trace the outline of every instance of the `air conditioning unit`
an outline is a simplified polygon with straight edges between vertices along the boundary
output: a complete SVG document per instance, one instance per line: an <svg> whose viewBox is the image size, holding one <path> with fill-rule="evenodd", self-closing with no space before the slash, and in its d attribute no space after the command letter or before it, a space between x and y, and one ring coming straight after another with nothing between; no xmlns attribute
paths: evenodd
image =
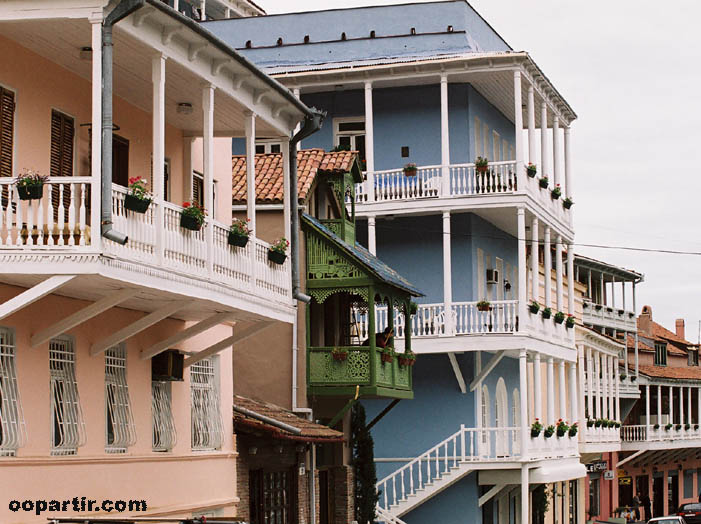
<svg viewBox="0 0 701 524"><path fill-rule="evenodd" d="M486 272L486 280L487 284L497 284L499 280L499 275L498 270L494 269L487 269Z"/></svg>
<svg viewBox="0 0 701 524"><path fill-rule="evenodd" d="M152 381L183 381L184 358L184 354L177 350L172 349L160 353L152 358Z"/></svg>

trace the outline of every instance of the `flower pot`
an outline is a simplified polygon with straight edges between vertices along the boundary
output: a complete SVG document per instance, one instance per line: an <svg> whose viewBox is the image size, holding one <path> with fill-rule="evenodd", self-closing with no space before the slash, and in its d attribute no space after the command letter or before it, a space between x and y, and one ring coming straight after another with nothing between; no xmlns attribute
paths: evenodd
<svg viewBox="0 0 701 524"><path fill-rule="evenodd" d="M185 229L193 231L199 231L202 226L202 222L195 217L185 214L181 214L180 222L180 226Z"/></svg>
<svg viewBox="0 0 701 524"><path fill-rule="evenodd" d="M139 213L145 213L150 206L151 200L149 199L140 199L133 195L127 194L124 200L124 205L125 209Z"/></svg>
<svg viewBox="0 0 701 524"><path fill-rule="evenodd" d="M575 324L574 320L572 320L568 319L565 324L566 328L573 328Z"/></svg>
<svg viewBox="0 0 701 524"><path fill-rule="evenodd" d="M405 168L403 171L405 176L409 177L416 176L417 172L417 169L415 168Z"/></svg>
<svg viewBox="0 0 701 524"><path fill-rule="evenodd" d="M546 311L544 310L542 314L543 318L543 319L547 319L551 318L552 312L550 311Z"/></svg>
<svg viewBox="0 0 701 524"><path fill-rule="evenodd" d="M544 179L540 179L539 184L540 187L544 189L547 189L549 184L549 181Z"/></svg>
<svg viewBox="0 0 701 524"><path fill-rule="evenodd" d="M286 261L287 255L278 251L275 251L271 249L268 249L268 260L276 264L281 265Z"/></svg>
<svg viewBox="0 0 701 524"><path fill-rule="evenodd" d="M477 306L478 311L486 312L490 310L490 306L486 305L488 306Z"/></svg>
<svg viewBox="0 0 701 524"><path fill-rule="evenodd" d="M393 361L393 356L390 354L386 353L382 352L384 353L381 353L381 362L384 363L392 363Z"/></svg>
<svg viewBox="0 0 701 524"><path fill-rule="evenodd" d="M528 177L533 178L536 176L536 170L527 169L527 173Z"/></svg>
<svg viewBox="0 0 701 524"><path fill-rule="evenodd" d="M539 305L531 304L530 306L529 304L529 309L530 313L535 314L537 314L540 308Z"/></svg>
<svg viewBox="0 0 701 524"><path fill-rule="evenodd" d="M557 429L559 430L556 430L557 437L560 438L565 436L565 431L561 430Z"/></svg>
<svg viewBox="0 0 701 524"><path fill-rule="evenodd" d="M556 324L562 324L564 320L565 319L562 319L555 317L554 320Z"/></svg>
<svg viewBox="0 0 701 524"><path fill-rule="evenodd" d="M336 353L332 353L333 359L336 361L343 361L347 360L348 354L347 352L340 352Z"/></svg>
<svg viewBox="0 0 701 524"><path fill-rule="evenodd" d="M541 431L542 430L535 430L531 429L531 434L530 432L531 438L536 438L540 435Z"/></svg>
<svg viewBox="0 0 701 524"><path fill-rule="evenodd" d="M43 184L38 185L17 186L18 195L20 200L30 200L41 199L43 195Z"/></svg>
<svg viewBox="0 0 701 524"><path fill-rule="evenodd" d="M551 198L554 200L556 200L560 198L561 194L553 190L552 192L551 190Z"/></svg>
<svg viewBox="0 0 701 524"><path fill-rule="evenodd" d="M488 169L488 165L486 166L476 166L475 169L477 173L487 173Z"/></svg>
<svg viewBox="0 0 701 524"><path fill-rule="evenodd" d="M574 202L568 201L563 201L563 207L566 209L570 209L572 207L573 203Z"/></svg>
<svg viewBox="0 0 701 524"><path fill-rule="evenodd" d="M398 356L399 365L401 366L405 366L410 367L414 365L415 361L415 359L407 358L402 356Z"/></svg>
<svg viewBox="0 0 701 524"><path fill-rule="evenodd" d="M244 235L239 233L231 232L231 230L228 234L228 239L227 241L229 245L239 247L244 247L248 244L249 239L248 235Z"/></svg>

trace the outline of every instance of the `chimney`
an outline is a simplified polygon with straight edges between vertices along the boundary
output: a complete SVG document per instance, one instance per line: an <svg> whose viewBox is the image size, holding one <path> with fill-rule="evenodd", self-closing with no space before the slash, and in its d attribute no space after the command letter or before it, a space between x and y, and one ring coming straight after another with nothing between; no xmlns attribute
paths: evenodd
<svg viewBox="0 0 701 524"><path fill-rule="evenodd" d="M646 304L642 309L642 311L638 318L638 328L641 333L651 338L652 334L651 324L652 322L652 308Z"/></svg>
<svg viewBox="0 0 701 524"><path fill-rule="evenodd" d="M675 324L675 331L677 336L682 339L685 339L685 323L684 319L676 319Z"/></svg>

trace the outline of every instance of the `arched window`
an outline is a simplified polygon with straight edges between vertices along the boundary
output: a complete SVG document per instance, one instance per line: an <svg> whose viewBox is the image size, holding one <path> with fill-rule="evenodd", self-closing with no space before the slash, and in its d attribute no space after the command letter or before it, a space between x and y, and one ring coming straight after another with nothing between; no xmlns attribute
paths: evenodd
<svg viewBox="0 0 701 524"><path fill-rule="evenodd" d="M482 404L481 408L482 416L482 427L486 428L490 427L490 401L489 390L487 386L483 384L482 391L482 398L481 400Z"/></svg>
<svg viewBox="0 0 701 524"><path fill-rule="evenodd" d="M518 428L519 428L521 424L520 415L520 398L519 389L515 388L512 394L513 399L512 414L512 426Z"/></svg>

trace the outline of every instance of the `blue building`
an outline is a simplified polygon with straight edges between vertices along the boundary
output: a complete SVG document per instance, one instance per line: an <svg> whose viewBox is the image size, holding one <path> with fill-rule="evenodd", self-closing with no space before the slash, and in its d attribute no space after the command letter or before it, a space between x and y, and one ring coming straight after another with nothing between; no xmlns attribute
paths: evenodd
<svg viewBox="0 0 701 524"><path fill-rule="evenodd" d="M397 340L410 336L418 358L413 377L414 399L398 402L373 428L380 495L378 513L383 521L396 523L543 522L545 500L549 500L548 522L582 522L585 469L580 463L576 430L532 432L532 423L574 425L581 417L573 320L565 320L582 301L574 282L570 127L576 115L527 52L516 51L464 0L334 10L207 22L206 27L293 91L303 102L328 112L322 130L305 140L301 147L344 148L360 151L365 176L356 188L355 214L361 219L356 239L424 292L407 334L400 317L394 319ZM257 135L257 152L278 152L282 143ZM370 419L386 410L388 400L365 400ZM380 305L376 306L377 332L389 323ZM245 143L234 140L234 153L243 153Z"/></svg>

